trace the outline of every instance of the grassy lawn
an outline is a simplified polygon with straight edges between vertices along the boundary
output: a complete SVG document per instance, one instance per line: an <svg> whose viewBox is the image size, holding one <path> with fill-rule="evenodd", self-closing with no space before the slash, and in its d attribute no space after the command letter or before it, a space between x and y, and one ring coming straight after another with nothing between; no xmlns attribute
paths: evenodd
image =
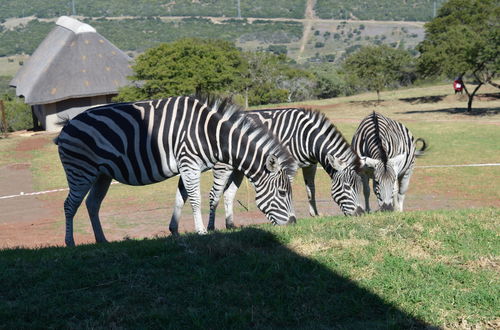
<svg viewBox="0 0 500 330"><path fill-rule="evenodd" d="M166 230L175 195L177 178L145 187L112 186L100 212L104 230L113 243L102 245L82 245L70 249L53 247L0 250L0 328L274 328L380 328L461 327L498 328L500 324L499 302L500 244L498 237L500 226L500 167L415 168L406 201L407 212L400 214L376 213L357 218L333 217L302 219L293 227L252 226L232 231L220 231L203 237L188 234L175 238L159 238ZM477 100L476 107L487 111L481 115L469 115L452 110L464 108L464 100L449 94L450 86L444 85L382 93L383 102L377 106L374 93L306 103L325 112L350 141L360 120L375 109L406 124L415 136L427 139L429 149L425 156L417 160L417 166L500 162L499 99ZM0 167L21 163L30 164L34 191L66 187L64 172L59 162L53 134L26 136L16 134L0 140ZM25 227L32 234L43 228L62 240L64 214L62 204L67 192L36 196L55 211L47 223ZM235 205L236 225L257 212L252 188L242 184ZM322 214L335 214L339 208L331 202L329 177L318 169L317 200ZM75 235L78 243L92 237L88 217L83 206L75 216ZM307 217L306 195L300 171L294 183L294 197L297 215ZM206 199L212 180L210 172L202 176L203 215L209 214ZM183 221L192 221L190 209L186 207Z"/></svg>
<svg viewBox="0 0 500 330"><path fill-rule="evenodd" d="M428 326L451 327L465 324L483 326L498 324L500 243L498 236L500 214L498 209L419 212L399 214L378 214L357 218L334 217L317 219L304 219L292 227L255 226L231 231L223 231L205 236L182 235L178 238L121 241L104 245L89 245L70 248L17 249L0 251L0 324L6 328L153 328L322 328L418 328Z"/></svg>

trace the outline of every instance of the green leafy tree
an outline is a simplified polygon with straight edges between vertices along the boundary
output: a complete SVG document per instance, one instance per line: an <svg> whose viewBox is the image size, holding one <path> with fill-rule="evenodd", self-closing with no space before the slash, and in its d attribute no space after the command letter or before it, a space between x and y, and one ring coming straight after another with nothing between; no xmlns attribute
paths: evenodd
<svg viewBox="0 0 500 330"><path fill-rule="evenodd" d="M291 65L290 60L284 55L276 55L272 53L264 52L245 52L243 55L247 61L248 69L242 72L242 84L240 89L244 92L245 106L274 103L278 103L302 100L311 97L314 90L314 76L306 71L295 68Z"/></svg>
<svg viewBox="0 0 500 330"><path fill-rule="evenodd" d="M450 0L441 7L437 17L430 22L425 24L425 39L417 46L421 54L418 61L419 71L428 76L445 75L451 78L458 76L462 77L470 76L477 82L477 86L470 92L465 85L465 90L468 96L468 111L471 110L474 96L481 86L487 83L500 87L491 80L498 75L500 64L500 0Z"/></svg>
<svg viewBox="0 0 500 330"><path fill-rule="evenodd" d="M384 88L394 86L406 84L413 80L413 60L407 51L392 48L385 45L379 46L368 46L362 47L356 52L348 56L343 64L343 69L357 85L368 90L373 90L377 92L378 103L380 100L380 93Z"/></svg>
<svg viewBox="0 0 500 330"><path fill-rule="evenodd" d="M234 89L238 84L237 80L241 77L241 71L246 71L246 63L238 49L230 42L220 40L192 38L188 39L182 39L172 43L168 43L149 49L138 57L132 68L134 73L130 78L135 82L135 86L130 86L122 89L116 100L123 101L169 97L176 95L187 95L197 93L215 93Z"/></svg>

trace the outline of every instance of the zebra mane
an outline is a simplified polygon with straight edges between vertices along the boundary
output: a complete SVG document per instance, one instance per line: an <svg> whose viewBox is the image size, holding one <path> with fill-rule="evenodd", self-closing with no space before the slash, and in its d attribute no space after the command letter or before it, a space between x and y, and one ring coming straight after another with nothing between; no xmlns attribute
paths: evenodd
<svg viewBox="0 0 500 330"><path fill-rule="evenodd" d="M280 164L287 175L291 177L295 176L298 167L295 160L284 146L279 141L269 129L263 125L258 123L246 116L243 107L233 102L231 97L222 98L210 96L198 96L197 100L202 103L215 110L229 121L240 126L240 132L253 136L257 139L264 139L262 146L269 148L267 154L272 154L278 158Z"/></svg>
<svg viewBox="0 0 500 330"><path fill-rule="evenodd" d="M380 130L378 118L378 114L374 111L373 110L372 116L372 120L374 124L375 136L375 143L376 143L379 150L380 156L382 161L384 165L384 167L386 166L388 161L388 157L386 152L383 146L382 141L380 135Z"/></svg>
<svg viewBox="0 0 500 330"><path fill-rule="evenodd" d="M354 166L354 170L358 173L361 169L361 160L359 156L355 151L351 145L342 133L337 127L325 114L320 111L315 109L305 108L299 108L308 114L314 121L320 122L320 126L327 125L332 126L335 131L337 136L347 145L348 145L351 152L351 158L347 160L350 165Z"/></svg>

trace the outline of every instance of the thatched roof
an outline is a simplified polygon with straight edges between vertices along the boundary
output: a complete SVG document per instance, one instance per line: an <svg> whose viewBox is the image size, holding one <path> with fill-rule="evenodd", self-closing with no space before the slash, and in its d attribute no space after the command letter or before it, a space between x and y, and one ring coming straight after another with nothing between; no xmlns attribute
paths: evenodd
<svg viewBox="0 0 500 330"><path fill-rule="evenodd" d="M131 58L98 33L93 27L66 16L62 16L56 21L56 26L41 43L30 58L18 72L11 82L11 86L16 87L16 95L25 97L25 102L29 104L42 104L51 103L71 98L113 94L117 93L118 88L128 84L127 76L132 74L130 67Z"/></svg>

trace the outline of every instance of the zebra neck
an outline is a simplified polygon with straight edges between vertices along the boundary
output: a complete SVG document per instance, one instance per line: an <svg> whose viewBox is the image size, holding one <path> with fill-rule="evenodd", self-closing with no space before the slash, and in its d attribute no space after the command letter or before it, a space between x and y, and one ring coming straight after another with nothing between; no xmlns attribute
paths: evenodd
<svg viewBox="0 0 500 330"><path fill-rule="evenodd" d="M331 155L342 163L347 167L356 168L359 164L359 158L352 149L350 145L340 133L341 132L336 131L336 134L331 138L329 143L325 144L318 149L319 154L318 159L320 163L330 176L334 174L336 170L334 168L330 161L328 156Z"/></svg>
<svg viewBox="0 0 500 330"><path fill-rule="evenodd" d="M253 127L229 127L229 129L221 129L217 136L218 144L217 142L218 151L216 155L217 161L230 165L235 169L241 172L253 182L257 181L265 170L266 153L270 152L273 147L263 130L252 130Z"/></svg>

